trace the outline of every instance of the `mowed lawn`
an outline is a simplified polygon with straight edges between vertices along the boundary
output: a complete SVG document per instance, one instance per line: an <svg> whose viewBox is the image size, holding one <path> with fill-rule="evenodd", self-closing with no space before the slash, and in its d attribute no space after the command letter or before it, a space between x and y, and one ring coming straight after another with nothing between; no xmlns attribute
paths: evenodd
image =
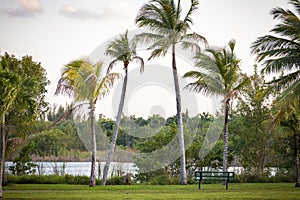
<svg viewBox="0 0 300 200"><path fill-rule="evenodd" d="M121 199L165 199L218 199L222 200L231 199L276 199L280 200L285 199L300 199L300 188L295 188L294 184L280 183L273 184L271 183L264 183L256 184L229 184L229 190L225 191L225 187L221 184L205 184L201 186L201 190L197 190L197 185L188 185L184 186L180 185L140 185L118 186L97 186L93 188L81 185L65 185L55 184L51 185L47 184L21 184L6 186L4 188L4 199L85 199L112 199L116 200Z"/></svg>

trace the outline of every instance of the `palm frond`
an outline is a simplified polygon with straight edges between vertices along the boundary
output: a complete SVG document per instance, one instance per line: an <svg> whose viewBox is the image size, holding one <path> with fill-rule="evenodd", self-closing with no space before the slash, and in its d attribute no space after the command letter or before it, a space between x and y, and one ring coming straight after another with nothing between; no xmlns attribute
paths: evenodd
<svg viewBox="0 0 300 200"><path fill-rule="evenodd" d="M128 31L126 30L127 31L123 34L119 36L121 37L116 39L110 43L109 44L106 51L106 55L110 56L115 59L109 64L107 71L108 74L112 69L113 67L118 61L123 62L124 66L124 69L126 69L131 61L137 58L136 47L137 41L138 43L138 38L130 39L129 39L128 35ZM143 62L141 57L139 57L142 65L143 68L144 66L144 62Z"/></svg>
<svg viewBox="0 0 300 200"><path fill-rule="evenodd" d="M290 0L290 2L289 3L294 6L299 16L300 14L300 4L299 0Z"/></svg>
<svg viewBox="0 0 300 200"><path fill-rule="evenodd" d="M198 9L199 1L197 0L191 0L191 4L190 8L185 17L183 21L186 23L194 24L193 23L191 16L196 9Z"/></svg>
<svg viewBox="0 0 300 200"><path fill-rule="evenodd" d="M52 124L49 124L51 125L47 128L50 129L59 124L61 121L69 116L76 110L87 104L88 103L82 103L77 105L73 107L72 107L62 114L62 115L55 119L55 122L54 120Z"/></svg>
<svg viewBox="0 0 300 200"><path fill-rule="evenodd" d="M169 19L168 14L166 11L166 9L170 12L166 6L165 2L163 1L159 1L153 0L149 3L144 5L143 6L140 10L135 20L135 22L138 26L139 27L146 27L150 29L151 30L157 30L158 27L162 27L166 26L170 27L170 23Z"/></svg>
<svg viewBox="0 0 300 200"><path fill-rule="evenodd" d="M209 48L204 51L206 52L197 52L195 58L196 60L195 64L197 71L193 71L189 72L184 75L185 78L191 78L196 80L188 85L188 89L189 88L196 92L201 92L207 95L222 95L225 97L232 93L236 91L249 82L249 79L241 75L239 67L240 61L235 55L234 52L235 42L231 40L228 44L228 48Z"/></svg>
<svg viewBox="0 0 300 200"><path fill-rule="evenodd" d="M183 77L186 78L195 79L195 81L191 83L188 84L185 88L195 92L204 94L205 95L210 96L214 94L219 95L224 95L225 93L225 89L221 80L215 77L210 74L205 73L198 71L191 71L186 73L185 73Z"/></svg>
<svg viewBox="0 0 300 200"><path fill-rule="evenodd" d="M109 66L106 73L109 74L114 66L115 66L116 63L120 61L117 59L115 59L109 63Z"/></svg>
<svg viewBox="0 0 300 200"><path fill-rule="evenodd" d="M137 56L133 57L133 60L135 60L140 63L140 73L143 73L144 71L144 62L143 58L139 57L140 56Z"/></svg>
<svg viewBox="0 0 300 200"><path fill-rule="evenodd" d="M259 38L252 44L251 48L253 53L257 54L257 60L262 63L264 67L262 71L268 73L273 73L285 71L289 71L289 74L277 78L269 83L274 90L280 93L279 99L283 99L295 97L296 95L299 100L299 94L300 62L300 21L299 17L300 11L300 4L299 0L290 0L289 2L295 9L297 13L295 13L289 9L285 9L278 7L272 9L271 13L274 19L281 21L270 31L273 33L280 36L275 36L267 35Z"/></svg>
<svg viewBox="0 0 300 200"><path fill-rule="evenodd" d="M113 86L116 80L117 80L123 77L118 73L108 73L110 74L106 74L106 76L102 78L100 83L95 92L97 96L99 96L101 98L105 96L109 93L110 90Z"/></svg>
<svg viewBox="0 0 300 200"><path fill-rule="evenodd" d="M140 34L139 34L135 36L135 37L137 41L137 42L142 43L146 43L146 44L155 42L156 41L160 40L164 38L164 35L148 32L145 32Z"/></svg>

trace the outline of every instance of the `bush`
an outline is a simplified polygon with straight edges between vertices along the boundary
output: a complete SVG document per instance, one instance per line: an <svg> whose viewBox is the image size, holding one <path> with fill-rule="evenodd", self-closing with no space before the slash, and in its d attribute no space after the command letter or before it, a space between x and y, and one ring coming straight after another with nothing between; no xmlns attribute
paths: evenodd
<svg viewBox="0 0 300 200"><path fill-rule="evenodd" d="M155 185L176 185L180 184L180 180L179 177L175 177L168 175L160 175L158 176L157 176L150 180L150 184Z"/></svg>
<svg viewBox="0 0 300 200"><path fill-rule="evenodd" d="M8 183L23 184L63 184L65 183L65 179L63 176L53 175L40 176L38 175L28 175L18 176L8 175Z"/></svg>
<svg viewBox="0 0 300 200"><path fill-rule="evenodd" d="M77 176L69 175L65 175L65 181L67 184L80 185L88 185L89 183L89 177L85 176Z"/></svg>
<svg viewBox="0 0 300 200"><path fill-rule="evenodd" d="M289 172L285 172L283 173L279 172L274 176L270 176L257 174L245 173L239 175L235 175L235 178L231 181L229 182L238 183L284 183L282 182L288 183L295 182L295 178L293 173Z"/></svg>
<svg viewBox="0 0 300 200"><path fill-rule="evenodd" d="M83 185L88 185L89 183L89 177L85 176L79 176L67 175L63 176L55 175L42 175L44 176L36 175L26 175L20 176L8 175L8 183L21 184L64 184Z"/></svg>
<svg viewBox="0 0 300 200"><path fill-rule="evenodd" d="M125 183L123 181L124 177L120 176L113 176L115 177L111 177L111 178L107 180L106 184L109 185L122 185Z"/></svg>
<svg viewBox="0 0 300 200"><path fill-rule="evenodd" d="M117 176L111 177L111 178L107 180L106 184L109 185L131 185L132 183L131 179L131 175L129 174L127 174L123 176Z"/></svg>

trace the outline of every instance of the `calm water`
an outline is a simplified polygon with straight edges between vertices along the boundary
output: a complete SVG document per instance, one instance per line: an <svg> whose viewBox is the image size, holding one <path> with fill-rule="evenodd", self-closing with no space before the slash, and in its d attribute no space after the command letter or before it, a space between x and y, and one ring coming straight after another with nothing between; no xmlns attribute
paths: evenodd
<svg viewBox="0 0 300 200"><path fill-rule="evenodd" d="M38 165L36 169L36 174L44 175L57 174L62 175L66 174L77 175L81 175L90 176L91 166L91 162L32 162ZM109 174L109 176L117 175L121 175L129 173L132 174L136 174L137 168L134 163L123 163L111 162ZM105 165L105 162L100 162L100 167L98 161L96 164L96 168L97 178L99 175L99 166L101 170L100 174L102 172ZM12 165L14 163L10 162L6 162L5 166L8 171L8 167Z"/></svg>

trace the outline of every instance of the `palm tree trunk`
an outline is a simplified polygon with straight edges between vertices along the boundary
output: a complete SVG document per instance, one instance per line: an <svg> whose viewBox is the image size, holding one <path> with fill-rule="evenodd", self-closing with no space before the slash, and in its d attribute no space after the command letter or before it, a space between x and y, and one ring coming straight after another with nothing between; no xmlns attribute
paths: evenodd
<svg viewBox="0 0 300 200"><path fill-rule="evenodd" d="M174 83L175 87L176 99L177 115L178 133L179 142L180 154L180 162L181 166L180 171L180 183L185 185L186 184L187 184L186 165L185 152L184 139L183 126L181 108L181 98L180 93L178 76L176 64L175 53L175 44L173 44L172 47L172 64Z"/></svg>
<svg viewBox="0 0 300 200"><path fill-rule="evenodd" d="M94 123L94 118L95 104L96 103L92 102L90 104L90 115L91 125L92 143L92 155L91 172L90 181L89 185L90 187L94 187L96 184L96 154L97 150L96 141L96 137Z"/></svg>
<svg viewBox="0 0 300 200"><path fill-rule="evenodd" d="M296 182L295 187L300 187L300 178L299 174L300 176L299 171L299 146L298 144L299 140L299 136L296 132L294 135L294 144L295 148L294 146L295 156L295 166L296 170L295 171L296 175L295 173L296 177Z"/></svg>
<svg viewBox="0 0 300 200"><path fill-rule="evenodd" d="M5 152L5 136L6 138L5 129L5 117L6 116L2 115L0 123L0 139L1 143L0 154L0 197L1 199L3 195L2 192L2 181L4 168Z"/></svg>
<svg viewBox="0 0 300 200"><path fill-rule="evenodd" d="M117 115L113 133L109 151L107 157L105 166L103 172L102 185L105 185L107 180L108 173L111 160L113 154L115 149L116 141L117 140L119 127L124 104L126 91L128 76L128 70L126 65L125 67L125 75L123 83L121 97L120 101Z"/></svg>
<svg viewBox="0 0 300 200"><path fill-rule="evenodd" d="M224 129L224 139L223 156L223 172L227 171L228 165L228 135L228 124L229 110L230 106L229 101L231 100L226 100L225 105L225 112Z"/></svg>

